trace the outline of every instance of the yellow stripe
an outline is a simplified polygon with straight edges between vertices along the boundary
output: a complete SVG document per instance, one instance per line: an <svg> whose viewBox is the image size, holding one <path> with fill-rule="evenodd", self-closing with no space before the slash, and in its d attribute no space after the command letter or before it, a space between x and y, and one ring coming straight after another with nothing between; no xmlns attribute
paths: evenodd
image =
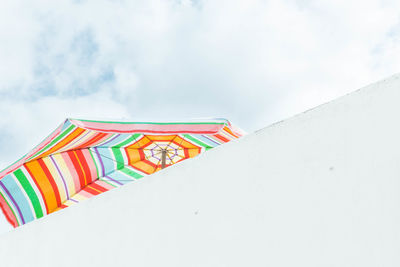
<svg viewBox="0 0 400 267"><path fill-rule="evenodd" d="M59 190L61 203L65 201L67 198L67 197L62 179L59 174L56 168L53 163L49 157L45 157L47 158L43 158L43 160L47 166Z"/></svg>
<svg viewBox="0 0 400 267"><path fill-rule="evenodd" d="M79 194L73 195L75 196L71 197L79 202L83 201L84 200L88 199L88 198L78 193Z"/></svg>
<svg viewBox="0 0 400 267"><path fill-rule="evenodd" d="M83 138L77 142L76 140L67 145L63 148L63 151L67 151L79 146L87 142L91 139L93 138L93 136L97 134L97 132L91 131Z"/></svg>
<svg viewBox="0 0 400 267"><path fill-rule="evenodd" d="M93 187L88 185L87 187L99 193L103 193L103 192L98 190L98 189L93 188Z"/></svg>
<svg viewBox="0 0 400 267"><path fill-rule="evenodd" d="M55 154L53 157L58 165L63 176L67 185L68 191L70 196L76 193L74 180L61 154Z"/></svg>

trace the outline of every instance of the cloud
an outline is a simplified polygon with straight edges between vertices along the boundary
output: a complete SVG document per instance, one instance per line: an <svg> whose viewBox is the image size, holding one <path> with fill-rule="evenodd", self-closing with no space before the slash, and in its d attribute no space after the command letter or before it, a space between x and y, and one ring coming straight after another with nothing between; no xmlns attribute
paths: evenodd
<svg viewBox="0 0 400 267"><path fill-rule="evenodd" d="M42 0L36 1L16 0L0 2L0 89L0 144L2 148L0 165L4 166L24 154L67 117L80 117L142 119L160 119L202 117L227 117L245 129L251 131L334 98L398 71L400 65L399 24L399 1L336 1L196 0L162 0L134 1L113 0L59 1Z"/></svg>

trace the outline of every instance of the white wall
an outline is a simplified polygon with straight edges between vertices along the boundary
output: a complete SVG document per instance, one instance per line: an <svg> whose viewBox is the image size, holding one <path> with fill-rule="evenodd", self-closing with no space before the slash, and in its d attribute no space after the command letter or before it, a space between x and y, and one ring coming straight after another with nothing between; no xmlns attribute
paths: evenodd
<svg viewBox="0 0 400 267"><path fill-rule="evenodd" d="M1 239L1 234L6 233L4 232L9 231L13 229L13 227L11 225L6 219L2 212L0 210L0 237Z"/></svg>
<svg viewBox="0 0 400 267"><path fill-rule="evenodd" d="M289 267L338 266L400 266L400 76L394 76L355 93L247 136L239 141L219 147L193 159L154 175L24 226L0 237L0 266L142 266L208 266L285 266Z"/></svg>

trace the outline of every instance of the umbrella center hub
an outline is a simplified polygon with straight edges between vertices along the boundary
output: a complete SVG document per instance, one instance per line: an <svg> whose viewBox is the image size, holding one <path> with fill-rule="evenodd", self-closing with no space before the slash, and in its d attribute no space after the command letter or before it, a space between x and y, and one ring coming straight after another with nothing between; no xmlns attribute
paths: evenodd
<svg viewBox="0 0 400 267"><path fill-rule="evenodd" d="M166 161L167 153L168 153L167 149L162 149L161 152L161 168L164 169L166 165Z"/></svg>

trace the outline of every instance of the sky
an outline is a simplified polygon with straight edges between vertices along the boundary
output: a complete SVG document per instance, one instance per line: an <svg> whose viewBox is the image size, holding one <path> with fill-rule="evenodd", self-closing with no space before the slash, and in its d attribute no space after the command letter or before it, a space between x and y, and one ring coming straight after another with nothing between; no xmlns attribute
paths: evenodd
<svg viewBox="0 0 400 267"><path fill-rule="evenodd" d="M282 0L278 1L258 0L79 0L12 0L0 1L0 169L4 168L30 150L68 117L77 118L136 121L147 120L186 120L192 118L227 118L247 132L251 132L331 100L398 72L400 68L400 2L393 0ZM0 218L0 232L4 224Z"/></svg>

